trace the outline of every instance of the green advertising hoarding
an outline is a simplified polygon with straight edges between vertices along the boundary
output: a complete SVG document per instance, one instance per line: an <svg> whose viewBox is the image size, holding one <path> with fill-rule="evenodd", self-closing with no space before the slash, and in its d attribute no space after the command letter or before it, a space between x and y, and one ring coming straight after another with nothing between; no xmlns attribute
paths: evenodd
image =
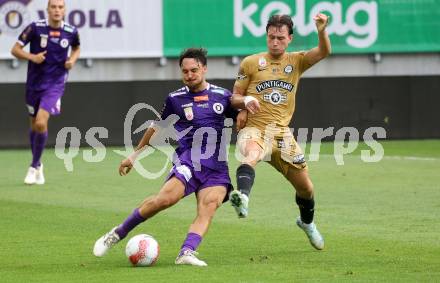
<svg viewBox="0 0 440 283"><path fill-rule="evenodd" d="M202 46L208 49L211 56L221 56L246 55L265 50L265 26L270 15L279 13L291 15L295 24L294 41L290 50L304 50L309 49L317 45L316 27L312 19L317 12L323 12L330 16L330 22L327 29L331 39L333 52L341 54L358 53L393 52L440 52L440 0L377 0L355 1L342 0L336 1L286 0L280 1L258 0L163 0L164 56L177 56L183 48L194 46Z"/></svg>

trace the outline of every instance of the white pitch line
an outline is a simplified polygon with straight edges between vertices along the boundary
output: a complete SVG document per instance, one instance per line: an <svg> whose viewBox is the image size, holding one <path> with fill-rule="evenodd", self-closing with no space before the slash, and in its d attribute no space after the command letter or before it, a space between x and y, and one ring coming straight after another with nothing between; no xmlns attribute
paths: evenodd
<svg viewBox="0 0 440 283"><path fill-rule="evenodd" d="M393 160L406 160L423 161L439 161L440 159L440 158L428 157L424 157L406 156L384 156L384 159Z"/></svg>
<svg viewBox="0 0 440 283"><path fill-rule="evenodd" d="M384 160L401 160L420 161L440 161L440 158L432 157L426 157L406 156L394 156L386 155L381 159ZM331 154L330 154L319 154L320 157L327 158L331 158L335 156ZM358 157L357 155L349 154L348 155L344 155L344 158L349 157ZM306 154L306 158L308 155L309 157L311 156ZM314 154L313 157L316 157Z"/></svg>

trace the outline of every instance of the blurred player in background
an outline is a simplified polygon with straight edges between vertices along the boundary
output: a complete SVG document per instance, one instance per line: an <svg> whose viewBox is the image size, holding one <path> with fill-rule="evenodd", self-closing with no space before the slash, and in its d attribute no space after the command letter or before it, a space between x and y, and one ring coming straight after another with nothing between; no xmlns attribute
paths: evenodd
<svg viewBox="0 0 440 283"><path fill-rule="evenodd" d="M193 127L188 133L178 140L178 147L176 151L178 160L173 161L174 165L166 181L158 193L145 199L143 203L122 223L96 241L93 252L96 257L104 256L111 247L126 237L128 233L141 223L163 210L174 205L186 196L195 193L197 201L197 215L190 227L175 263L202 266L207 266L205 262L196 258L196 250L205 234L218 207L227 200L227 196L232 189L227 162L227 150L221 150L221 144L222 131L225 125L225 116L234 116L234 112L230 107L230 99L232 94L227 90L208 83L205 79L207 68L206 50L194 48L186 49L180 56L179 61L183 82L185 86L169 94L161 114L161 119L165 120L172 115L177 115L179 118L174 127L180 133ZM126 175L130 170L137 155L148 146L158 146L154 142L156 133L159 137L161 132L168 129L159 127L159 120L147 129L134 154L121 162L119 170L120 175ZM207 127L216 131L216 137L197 140L197 131ZM200 150L202 152L210 151L214 154L206 159L195 158L192 149Z"/></svg>
<svg viewBox="0 0 440 283"><path fill-rule="evenodd" d="M36 21L27 26L11 50L12 55L20 59L28 60L28 69L26 87L26 102L30 118L30 128L29 135L32 154L32 161L24 180L25 184L44 184L45 180L41 158L48 136L48 122L50 115L56 115L60 113L61 100L67 79L68 72L74 65L80 54L80 43L77 28L64 23L65 7L64 0L49 0L47 8L48 19ZM30 53L22 50L30 42ZM68 57L69 46L71 49L70 57Z"/></svg>
<svg viewBox="0 0 440 283"><path fill-rule="evenodd" d="M320 250L324 248L324 240L313 222L314 212L314 192L313 185L309 177L304 155L295 140L288 126L295 110L295 96L301 74L309 68L330 54L331 50L330 40L326 31L328 17L323 14L318 14L314 18L318 33L319 43L317 47L305 52L290 52L286 51L293 38L293 23L290 15L273 15L269 20L266 27L267 52L257 54L246 57L242 62L234 87L232 102L233 106L248 110L242 112L237 119L238 127L242 127L243 121L240 117L247 117L246 127L240 131L237 145L245 158L237 170L237 189L230 194L231 202L240 218L248 216L248 200L255 176L254 168L260 160L266 160L283 175L294 187L296 191L296 201L300 210L300 216L297 220L297 225L304 230L313 246Z"/></svg>

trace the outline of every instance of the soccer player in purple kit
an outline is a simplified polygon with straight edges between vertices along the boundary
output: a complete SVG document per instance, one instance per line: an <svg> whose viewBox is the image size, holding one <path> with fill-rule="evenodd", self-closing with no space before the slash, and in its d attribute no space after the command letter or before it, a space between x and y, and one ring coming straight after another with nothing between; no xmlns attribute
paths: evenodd
<svg viewBox="0 0 440 283"><path fill-rule="evenodd" d="M65 0L49 0L47 8L48 18L34 22L25 28L11 50L12 55L20 59L28 60L28 69L26 87L26 102L30 118L30 128L29 135L32 154L32 161L24 180L25 184L44 184L45 180L43 172L43 165L40 160L48 137L48 121L51 115L56 115L60 113L61 100L64 90L69 70L75 65L80 53L80 43L77 29L63 21L65 13ZM30 42L30 53L22 49ZM68 57L69 47L71 47L71 51Z"/></svg>
<svg viewBox="0 0 440 283"><path fill-rule="evenodd" d="M175 151L179 162L173 161L174 165L166 181L158 193L145 199L121 225L115 227L96 241L93 251L94 255L100 257L105 255L111 247L126 237L128 233L141 223L163 210L174 205L184 197L195 193L197 201L197 215L190 227L186 237L174 264L183 264L199 266L207 266L205 262L196 257L196 250L205 234L218 207L225 201L232 188L228 170L226 145L222 138L222 132L227 122L224 117L233 117L237 113L231 108L230 101L231 95L230 91L208 83L205 79L207 68L206 49L190 48L183 51L179 58L182 80L185 86L169 94L164 105L160 118L164 120L173 115L178 115L179 119L173 127L180 132L190 129L188 133L178 140L178 147ZM157 126L158 122L148 128L136 149L135 153L121 162L119 170L120 175L126 175L130 170L137 155L148 146L153 146L154 135L164 129ZM211 158L202 158L193 153L198 151L203 152L211 151ZM214 135L210 132L206 139L202 133L208 128L215 131Z"/></svg>

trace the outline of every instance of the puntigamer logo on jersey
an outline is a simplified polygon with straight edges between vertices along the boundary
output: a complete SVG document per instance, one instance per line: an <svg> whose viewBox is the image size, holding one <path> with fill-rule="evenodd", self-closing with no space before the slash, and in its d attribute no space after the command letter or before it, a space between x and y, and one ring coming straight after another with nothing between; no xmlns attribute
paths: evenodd
<svg viewBox="0 0 440 283"><path fill-rule="evenodd" d="M373 45L376 41L378 37L378 5L377 1L310 1L302 0L268 1L262 4L262 1L234 0L234 36L238 38L243 37L245 30L257 38L265 35L266 24L270 16L275 13L280 14L287 14L292 16L296 31L301 36L307 36L316 31L315 24L313 18L317 13L322 12L330 15L330 22L327 29L329 35L336 34L337 36L346 37L345 41L350 46L357 48L367 48ZM366 20L359 20L359 18L366 18Z"/></svg>
<svg viewBox="0 0 440 283"><path fill-rule="evenodd" d="M260 92L269 88L279 88L284 89L290 91L292 91L294 87L292 84L279 80L269 80L267 81L261 82L260 84L256 85L256 91L260 93Z"/></svg>

